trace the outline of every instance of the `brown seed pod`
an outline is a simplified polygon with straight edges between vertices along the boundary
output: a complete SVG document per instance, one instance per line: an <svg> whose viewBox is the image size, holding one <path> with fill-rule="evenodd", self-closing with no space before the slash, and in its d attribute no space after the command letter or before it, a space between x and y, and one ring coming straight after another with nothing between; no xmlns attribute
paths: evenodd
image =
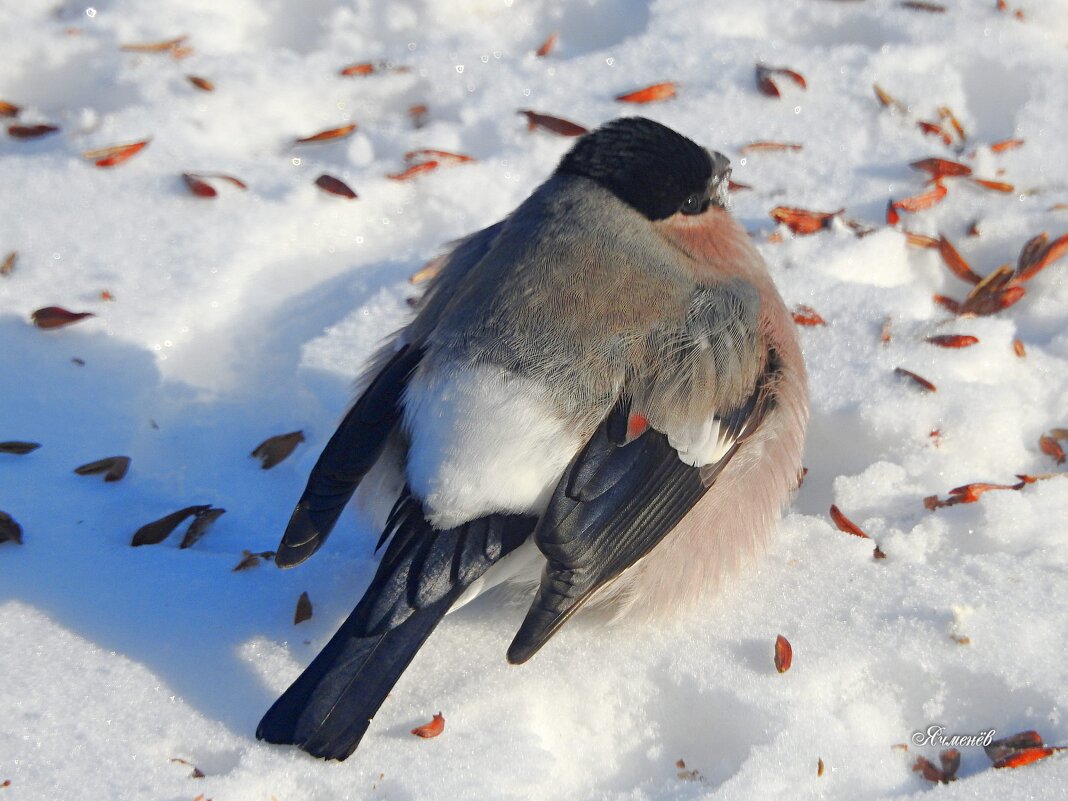
<svg viewBox="0 0 1068 801"><path fill-rule="evenodd" d="M32 322L37 327L43 329L54 329L66 326L95 315L89 312L72 312L58 306L50 306L35 310L31 315Z"/></svg>
<svg viewBox="0 0 1068 801"><path fill-rule="evenodd" d="M270 437L261 443L251 452L251 456L260 460L262 469L266 470L272 468L287 458L300 443L304 442L304 435L300 430Z"/></svg>
<svg viewBox="0 0 1068 801"><path fill-rule="evenodd" d="M82 153L83 158L94 162L95 167L108 168L116 166L125 162L145 148L152 141L149 139L126 144L117 145L86 151Z"/></svg>
<svg viewBox="0 0 1068 801"><path fill-rule="evenodd" d="M802 151L803 145L796 143L791 143L776 141L770 141L762 140L748 143L740 148L739 152L743 155L747 155L751 153L758 152L793 151Z"/></svg>
<svg viewBox="0 0 1068 801"><path fill-rule="evenodd" d="M913 372L903 368L899 367L894 370L895 374L910 380L927 392L936 392L937 388L933 383Z"/></svg>
<svg viewBox="0 0 1068 801"><path fill-rule="evenodd" d="M943 348L952 348L956 349L969 347L979 343L979 339L971 335L960 335L949 334L945 335L938 335L927 337L924 342Z"/></svg>
<svg viewBox="0 0 1068 801"><path fill-rule="evenodd" d="M869 535L865 533L862 529L845 516L836 505L830 505L829 514L836 527L841 531L861 538L870 539Z"/></svg>
<svg viewBox="0 0 1068 801"><path fill-rule="evenodd" d="M58 126L43 124L36 124L34 125L10 125L8 128L8 133L12 138L21 139L33 139L57 132L60 130Z"/></svg>
<svg viewBox="0 0 1068 801"><path fill-rule="evenodd" d="M550 54L554 48L558 39L558 34L554 32L550 34L542 44L535 50L535 55L540 58L544 57Z"/></svg>
<svg viewBox="0 0 1068 801"><path fill-rule="evenodd" d="M799 305L794 307L792 314L793 319L796 324L804 326L822 326L827 325L825 321L812 307L805 305Z"/></svg>
<svg viewBox="0 0 1068 801"><path fill-rule="evenodd" d="M201 513L209 509L211 505L195 505L179 510L141 527L134 533L131 543L133 547L158 544L162 542L189 516Z"/></svg>
<svg viewBox="0 0 1068 801"><path fill-rule="evenodd" d="M792 647L788 640L782 635L777 635L774 647L774 662L777 672L781 674L786 672L790 669L792 662Z"/></svg>
<svg viewBox="0 0 1068 801"><path fill-rule="evenodd" d="M843 213L844 208L833 212L821 212L791 207L779 206L768 212L773 219L787 226L792 232L802 235L812 234L829 227L832 219Z"/></svg>
<svg viewBox="0 0 1068 801"><path fill-rule="evenodd" d="M23 538L23 532L21 526L6 512L0 511L0 543L7 542L12 542L16 544L22 544Z"/></svg>
<svg viewBox="0 0 1068 801"><path fill-rule="evenodd" d="M196 88L205 92L212 92L215 90L215 86L213 82L205 78L194 75L185 75L186 79Z"/></svg>
<svg viewBox="0 0 1068 801"><path fill-rule="evenodd" d="M299 597L296 606L294 616L294 625L298 625L303 622L312 618L313 614L313 607L308 594L305 590Z"/></svg>
<svg viewBox="0 0 1068 801"><path fill-rule="evenodd" d="M194 513L194 519L189 526L179 545L179 549L186 549L192 546L204 536L212 525L226 510L221 508L207 508Z"/></svg>
<svg viewBox="0 0 1068 801"><path fill-rule="evenodd" d="M347 199L356 199L358 196L346 183L337 178L327 174L322 174L315 181L315 185L327 193Z"/></svg>

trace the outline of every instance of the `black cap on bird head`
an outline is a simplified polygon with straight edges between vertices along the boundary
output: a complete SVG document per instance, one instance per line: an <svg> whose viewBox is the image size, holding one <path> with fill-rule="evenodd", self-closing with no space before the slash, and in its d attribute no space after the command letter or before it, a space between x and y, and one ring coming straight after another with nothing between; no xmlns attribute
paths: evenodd
<svg viewBox="0 0 1068 801"><path fill-rule="evenodd" d="M587 177L597 182L650 220L664 219L680 211L687 214L700 214L711 204L724 205L730 162L720 153L711 153L688 138L661 124L642 117L629 117L613 120L581 138L563 158L555 172Z"/></svg>

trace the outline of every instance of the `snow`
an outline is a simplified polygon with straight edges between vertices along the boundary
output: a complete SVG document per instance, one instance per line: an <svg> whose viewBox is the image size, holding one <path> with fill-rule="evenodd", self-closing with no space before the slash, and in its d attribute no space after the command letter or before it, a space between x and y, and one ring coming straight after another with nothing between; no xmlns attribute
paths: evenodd
<svg viewBox="0 0 1068 801"><path fill-rule="evenodd" d="M0 6L0 98L24 107L19 122L60 124L60 134L22 142L0 134L0 257L18 251L14 273L0 277L0 438L42 442L29 456L0 455L0 507L23 526L25 544L0 543L0 785L0 799L122 799L605 798L898 798L931 789L910 767L919 753L937 761L937 746L891 747L936 723L952 733L1039 731L1050 744L1068 744L1068 483L1062 476L931 512L921 500L962 484L1063 470L1037 448L1041 433L1068 423L1068 260L1037 275L1022 302L992 317L952 319L930 296L966 294L933 250L914 249L882 225L886 203L926 189L908 163L927 156L965 159L981 177L1013 182L1014 192L998 194L950 178L947 200L902 222L917 234L946 234L981 275L1011 261L1032 234L1067 232L1068 24L1064 0L1025 0L1022 22L988 2L949 4L945 14L911 10L889 0L847 2L577 0L465 0L461 2L102 0L97 4L32 0ZM309 470L349 399L351 383L381 339L408 319L409 277L449 241L499 220L548 175L571 141L526 129L519 107L557 114L588 126L639 111L726 153L749 191L734 193L735 213L757 241L788 304L811 304L828 325L800 330L813 390L806 481L763 560L691 615L646 629L575 619L527 666L508 667L503 654L525 610L480 600L449 616L401 679L353 759L332 765L253 739L258 717L327 640L372 575L375 531L353 510L316 557L298 569L230 571L245 551L273 550ZM1060 755L1016 770L993 770L980 748L969 747L944 798L1068 798L1068 759ZM194 548L128 546L136 528L184 506L210 503L228 510ZM767 213L777 205L836 211L881 229L860 240L842 224L805 238L775 228ZM406 152L423 146L469 153L479 161L394 183ZM247 453L269 436L300 429L308 439L283 464L264 472ZM961 155L914 126L950 106L970 137ZM752 74L757 60L803 72L807 91L780 79L781 100L758 94ZM132 457L131 473L114 485L71 472L78 464L118 453ZM150 137L148 148L117 168L96 169L81 151ZM637 108L614 103L614 95L666 79L680 81L678 98ZM224 171L248 183L247 192L217 181L217 199L190 196L179 175ZM30 326L30 312L51 304L97 315L60 331ZM189 58L120 51L119 46L186 35ZM888 558L873 560L873 543L838 532L826 514L832 502L875 539ZM329 144L292 146L292 139L355 121L357 133ZM341 66L385 59L413 69L342 79ZM937 349L922 340L939 333L975 334L981 344L962 350ZM345 180L360 196L346 202L312 185L322 172ZM777 633L793 643L793 668L779 676L771 661ZM739 153L752 140L801 142L801 152ZM421 741L407 732L443 711L444 735ZM873 82L911 107L908 116L878 106ZM300 592L309 591L315 617L294 628L293 611ZM937 384L933 395L893 375L902 366ZM406 109L428 103L428 125L414 131ZM532 52L554 30L558 48L542 60ZM988 145L1014 136L1023 147L996 154ZM187 73L215 81L212 94L191 87Z"/></svg>

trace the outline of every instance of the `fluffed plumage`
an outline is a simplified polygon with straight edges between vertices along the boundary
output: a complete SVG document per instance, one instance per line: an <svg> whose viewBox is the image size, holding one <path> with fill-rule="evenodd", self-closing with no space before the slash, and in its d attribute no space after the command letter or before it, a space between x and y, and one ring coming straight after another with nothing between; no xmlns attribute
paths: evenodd
<svg viewBox="0 0 1068 801"><path fill-rule="evenodd" d="M324 650L264 716L256 735L271 742L294 743L313 755L342 760L354 751L385 696L447 610L503 580L535 588L531 607L507 653L514 664L528 660L580 607L598 605L620 616L678 612L763 543L796 482L807 416L805 371L791 319L749 237L725 210L729 162L660 124L637 117L612 122L579 140L553 175L507 218L461 241L446 258L415 319L381 352L366 376L365 388L322 453L284 535L275 561L284 568L299 564L322 545L349 499L367 477L363 491L388 492L393 506L382 535L383 559L364 597Z"/></svg>

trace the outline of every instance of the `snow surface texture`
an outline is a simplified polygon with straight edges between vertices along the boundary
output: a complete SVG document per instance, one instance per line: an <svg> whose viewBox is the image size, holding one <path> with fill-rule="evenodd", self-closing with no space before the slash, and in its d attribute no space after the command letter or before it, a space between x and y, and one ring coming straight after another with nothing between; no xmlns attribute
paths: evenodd
<svg viewBox="0 0 1068 801"><path fill-rule="evenodd" d="M1032 234L1068 232L1068 80L1068 11L1063 0L1020 0L1024 21L984 0L929 14L885 0L855 2L552 0L352 0L102 0L96 6L31 0L0 4L0 98L25 107L19 122L55 122L62 133L22 142L0 134L0 257L18 251L14 273L0 278L0 438L43 442L30 456L0 455L0 507L24 527L25 545L0 544L0 777L0 799L459 799L897 798L931 791L910 766L918 753L937 760L937 747L891 748L934 723L953 733L1039 731L1050 744L1068 743L1068 482L1059 477L931 513L920 500L972 481L1005 482L1058 469L1036 444L1041 432L1068 424L1068 263L1055 264L1029 283L1025 299L994 317L957 320L931 302L932 294L965 295L933 250L908 248L900 232L881 228L887 200L925 191L908 162L931 155L967 159L980 175L1016 184L1006 195L951 181L948 199L902 223L918 233L946 232L981 275L1011 260ZM527 666L508 667L503 653L525 610L479 601L448 617L394 690L353 759L333 765L252 738L258 718L326 641L372 575L374 532L350 511L324 550L300 569L231 571L244 550L273 550L308 472L349 399L351 382L382 337L407 319L408 277L450 240L500 219L548 175L572 140L527 130L517 107L557 114L589 126L638 110L730 155L734 165L736 214L758 241L788 304L811 304L828 324L800 331L813 385L807 480L764 559L691 616L654 628L601 628L576 618ZM980 748L964 748L959 782L936 790L941 798L1068 798L1068 759L1060 755L1016 770L993 770ZM128 547L134 529L175 509L207 502L228 510L196 546ZM842 225L775 243L768 211L778 205L837 210L881 229L862 240ZM404 153L420 146L465 152L479 161L394 183ZM287 461L265 473L247 453L267 436L299 429L308 437ZM915 127L949 105L970 137L961 155ZM781 100L758 94L752 71L757 60L802 71L808 91L780 79ZM184 172L227 172L248 182L247 193L222 183L214 200L192 197L178 178ZM153 137L145 151L110 171L81 159L81 150ZM116 453L133 457L129 476L115 484L72 474L73 466ZM665 79L681 82L676 99L637 108L614 103L614 95ZM97 316L52 333L28 325L32 310L54 304ZM119 51L119 46L186 34L189 58ZM872 559L873 542L839 532L826 516L832 502L870 533L888 557ZM291 147L292 139L353 121L360 130L334 143ZM413 69L342 79L341 66L384 58ZM347 181L361 197L346 202L312 185L324 171ZM939 333L975 334L980 345L943 351L922 341ZM801 152L739 154L753 139L801 142ZM780 632L793 643L793 668L777 675L771 646ZM442 710L444 735L421 741L407 732ZM879 107L873 81L910 106L912 117ZM901 365L938 384L933 395L893 376ZM308 590L315 617L293 628L294 603ZM1001 154L982 146L1014 135L1027 143ZM406 110L427 103L427 126L416 131ZM560 42L545 59L532 52L554 30ZM209 77L217 91L197 91L183 75ZM887 314L893 340L879 342Z"/></svg>

